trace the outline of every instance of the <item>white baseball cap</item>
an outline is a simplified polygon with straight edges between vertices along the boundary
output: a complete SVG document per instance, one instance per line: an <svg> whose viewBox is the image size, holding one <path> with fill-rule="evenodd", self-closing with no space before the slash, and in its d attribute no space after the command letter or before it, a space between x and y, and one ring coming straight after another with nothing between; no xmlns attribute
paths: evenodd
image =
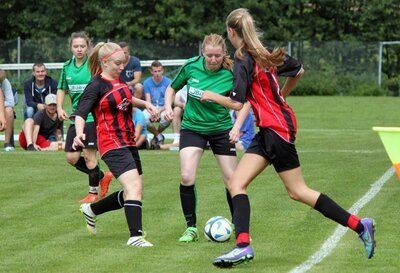
<svg viewBox="0 0 400 273"><path fill-rule="evenodd" d="M45 104L48 105L53 104L57 104L57 98L55 94L48 94L45 98Z"/></svg>

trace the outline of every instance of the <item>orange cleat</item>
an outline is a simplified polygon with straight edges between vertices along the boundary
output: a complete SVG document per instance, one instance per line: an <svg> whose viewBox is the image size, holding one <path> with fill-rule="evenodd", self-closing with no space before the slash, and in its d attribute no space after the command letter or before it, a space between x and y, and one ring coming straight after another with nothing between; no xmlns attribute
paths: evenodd
<svg viewBox="0 0 400 273"><path fill-rule="evenodd" d="M109 186L112 180L113 176L111 172L104 172L104 177L100 180L99 184L100 186L100 198L102 198L107 194Z"/></svg>
<svg viewBox="0 0 400 273"><path fill-rule="evenodd" d="M98 195L96 194L89 193L86 197L79 201L81 203L92 203L98 201L100 199Z"/></svg>

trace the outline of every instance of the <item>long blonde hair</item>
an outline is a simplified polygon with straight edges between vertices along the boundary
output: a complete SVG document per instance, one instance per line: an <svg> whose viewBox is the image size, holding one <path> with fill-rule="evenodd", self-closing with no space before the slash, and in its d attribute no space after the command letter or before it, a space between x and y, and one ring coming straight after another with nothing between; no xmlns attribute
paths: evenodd
<svg viewBox="0 0 400 273"><path fill-rule="evenodd" d="M221 46L223 50L224 54L223 58L222 65L225 69L230 70L233 66L233 61L230 57L227 50L224 38L220 35L216 34L209 34L204 37L202 45L202 50L204 51L206 45L210 45L215 47L217 46Z"/></svg>
<svg viewBox="0 0 400 273"><path fill-rule="evenodd" d="M104 43L105 42L100 42L96 44L96 45L93 49L89 58L89 69L92 76L99 74L102 72L102 64L101 60L108 55L113 52L121 48L118 44L110 42Z"/></svg>
<svg viewBox="0 0 400 273"><path fill-rule="evenodd" d="M281 65L284 61L286 52L283 48L276 48L270 53L264 46L260 40L261 32L257 30L255 26L254 21L248 10L243 8L238 9L234 10L228 15L226 22L227 27L232 28L242 40L242 43L237 48L235 53L235 57L242 59L246 51L250 54L257 63L264 69L275 66Z"/></svg>

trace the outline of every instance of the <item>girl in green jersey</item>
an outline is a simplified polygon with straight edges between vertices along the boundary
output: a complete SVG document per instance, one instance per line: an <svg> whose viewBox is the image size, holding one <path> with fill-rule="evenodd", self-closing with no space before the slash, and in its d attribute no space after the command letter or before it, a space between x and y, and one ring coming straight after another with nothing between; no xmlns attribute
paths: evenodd
<svg viewBox="0 0 400 273"><path fill-rule="evenodd" d="M78 170L87 174L89 182L89 192L87 196L80 201L80 203L89 203L94 202L105 196L108 190L109 185L112 179L112 174L109 172L104 172L100 170L96 156L97 146L97 141L96 126L92 115L90 114L86 121L85 132L87 137L85 148L76 150L72 148L73 140L76 135L75 125L72 121L68 129L65 147L67 162L73 166ZM73 32L70 38L70 46L73 54L73 58L65 62L61 72L58 87L57 96L58 116L60 120L64 120L68 119L68 115L63 108L63 104L66 92L70 96L72 107L72 112L74 112L83 93L86 86L91 81L91 75L88 66L88 52L91 46L89 36L84 32Z"/></svg>
<svg viewBox="0 0 400 273"><path fill-rule="evenodd" d="M180 152L181 172L180 195L182 208L187 227L178 241L183 242L192 242L198 240L199 234L196 224L196 192L195 188L196 174L202 155L208 143L214 154L220 168L226 186L237 164L235 144L234 140L238 139L243 118L238 118L238 122L233 127L229 109L216 103L200 101L202 93L206 90L228 97L233 87L233 75L231 70L233 63L227 53L224 39L219 35L212 34L205 36L203 43L203 55L191 58L183 65L167 90L165 96L165 116L168 121L173 119L172 100L175 92L187 85L187 101L184 112L180 135ZM228 203L231 208L231 198L227 190Z"/></svg>

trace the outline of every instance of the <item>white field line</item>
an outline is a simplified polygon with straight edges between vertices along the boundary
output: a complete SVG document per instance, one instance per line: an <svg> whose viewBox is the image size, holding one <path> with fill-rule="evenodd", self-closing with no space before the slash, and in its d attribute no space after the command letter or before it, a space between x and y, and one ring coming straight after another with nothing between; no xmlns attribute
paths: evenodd
<svg viewBox="0 0 400 273"><path fill-rule="evenodd" d="M304 262L300 265L292 269L289 273L301 273L306 272L312 268L315 265L319 263L333 251L340 240L344 235L347 232L348 228L338 225L334 232L323 244L319 250L312 255ZM361 208L362 208L377 195L383 186L392 176L395 172L393 167L391 167L378 180L374 182L369 191L350 208L349 212L353 214L358 214Z"/></svg>

